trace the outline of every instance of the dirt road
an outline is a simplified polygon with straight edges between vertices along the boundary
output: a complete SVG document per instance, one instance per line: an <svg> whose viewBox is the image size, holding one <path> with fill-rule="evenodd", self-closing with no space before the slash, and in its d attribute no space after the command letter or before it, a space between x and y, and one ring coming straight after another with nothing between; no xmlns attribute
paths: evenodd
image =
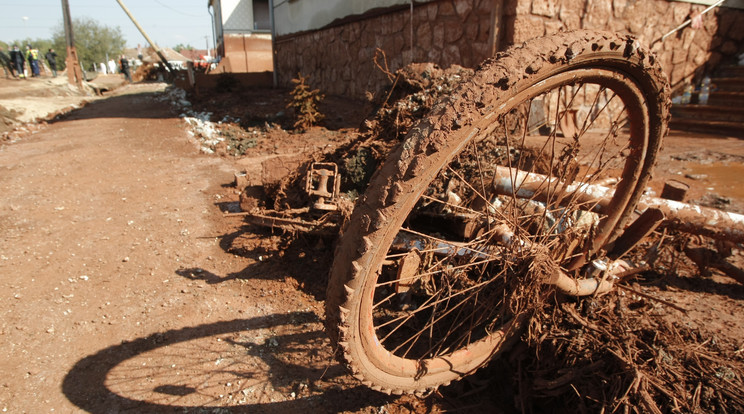
<svg viewBox="0 0 744 414"><path fill-rule="evenodd" d="M219 407L232 407L229 412L283 412L304 410L355 411L383 406L387 400L350 382L340 367L330 362L330 351L319 321L321 303L283 281L280 261L261 268L261 261L233 256L220 246L225 232L220 210L229 207L233 168L226 159L202 155L190 140L183 122L151 94L164 85L130 85L119 95L90 104L17 143L0 147L0 278L4 294L0 298L1 325L0 408L4 412L169 412L173 411L226 412Z"/></svg>

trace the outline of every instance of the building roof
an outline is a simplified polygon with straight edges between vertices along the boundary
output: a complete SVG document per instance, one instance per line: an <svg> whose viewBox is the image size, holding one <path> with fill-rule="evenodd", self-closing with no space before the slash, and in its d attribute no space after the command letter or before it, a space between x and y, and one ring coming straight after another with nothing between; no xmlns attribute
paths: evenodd
<svg viewBox="0 0 744 414"><path fill-rule="evenodd" d="M184 49L179 52L179 53L188 59L196 61L201 60L203 56L207 56L209 52L205 49Z"/></svg>
<svg viewBox="0 0 744 414"><path fill-rule="evenodd" d="M164 55L169 62L185 62L193 60L190 59L170 48L166 47L167 48L161 48L161 50ZM155 52L143 58L143 62L150 63L158 62L161 60Z"/></svg>

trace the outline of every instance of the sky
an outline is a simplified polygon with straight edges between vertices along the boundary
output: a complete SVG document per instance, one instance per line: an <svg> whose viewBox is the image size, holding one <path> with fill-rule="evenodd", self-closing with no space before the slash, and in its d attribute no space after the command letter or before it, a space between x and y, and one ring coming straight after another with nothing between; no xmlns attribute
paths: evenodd
<svg viewBox="0 0 744 414"><path fill-rule="evenodd" d="M154 42L163 47L172 47L179 44L190 45L198 49L205 49L208 41L210 49L213 45L211 17L207 6L209 0L121 0ZM0 40L9 43L15 40L43 38L51 39L54 31L62 22L62 0L26 0L20 1L0 0ZM146 41L116 0L68 0L72 18L81 17L88 17L95 20L101 25L120 28L126 41L127 47L135 47L139 44L146 45Z"/></svg>

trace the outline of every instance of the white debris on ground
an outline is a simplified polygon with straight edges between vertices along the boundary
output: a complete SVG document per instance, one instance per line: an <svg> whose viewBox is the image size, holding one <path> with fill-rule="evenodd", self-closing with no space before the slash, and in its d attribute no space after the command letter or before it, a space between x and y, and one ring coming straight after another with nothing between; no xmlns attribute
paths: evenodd
<svg viewBox="0 0 744 414"><path fill-rule="evenodd" d="M211 113L207 112L195 113L194 116L186 116L186 114L181 114L181 116L192 129L188 133L201 142L201 151L210 154L214 153L215 146L226 139L220 135L219 132L215 127L215 123L210 121Z"/></svg>
<svg viewBox="0 0 744 414"><path fill-rule="evenodd" d="M190 127L189 134L199 142L201 151L208 154L214 154L216 148L220 143L225 142L227 138L222 132L221 126L226 123L239 123L241 119L234 119L228 116L224 117L221 121L215 122L211 121L213 114L212 112L198 112L193 109L191 103L187 99L187 95L185 90L171 87L167 89L160 99L170 101L171 105L179 110L180 116Z"/></svg>

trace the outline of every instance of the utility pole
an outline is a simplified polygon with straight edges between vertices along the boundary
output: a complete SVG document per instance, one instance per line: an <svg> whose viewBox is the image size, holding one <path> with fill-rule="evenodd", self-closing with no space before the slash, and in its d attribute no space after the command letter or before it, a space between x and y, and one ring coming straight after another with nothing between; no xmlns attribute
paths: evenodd
<svg viewBox="0 0 744 414"><path fill-rule="evenodd" d="M119 4L130 19L152 47L161 60L167 68L169 72L173 73L173 69L159 47L153 42L145 31L140 25L128 9L121 0L117 0L118 4Z"/></svg>
<svg viewBox="0 0 744 414"><path fill-rule="evenodd" d="M66 65L69 84L75 84L80 88L82 88L83 77L74 41L74 37L72 23L70 13L68 0L62 0L63 17L66 41Z"/></svg>

